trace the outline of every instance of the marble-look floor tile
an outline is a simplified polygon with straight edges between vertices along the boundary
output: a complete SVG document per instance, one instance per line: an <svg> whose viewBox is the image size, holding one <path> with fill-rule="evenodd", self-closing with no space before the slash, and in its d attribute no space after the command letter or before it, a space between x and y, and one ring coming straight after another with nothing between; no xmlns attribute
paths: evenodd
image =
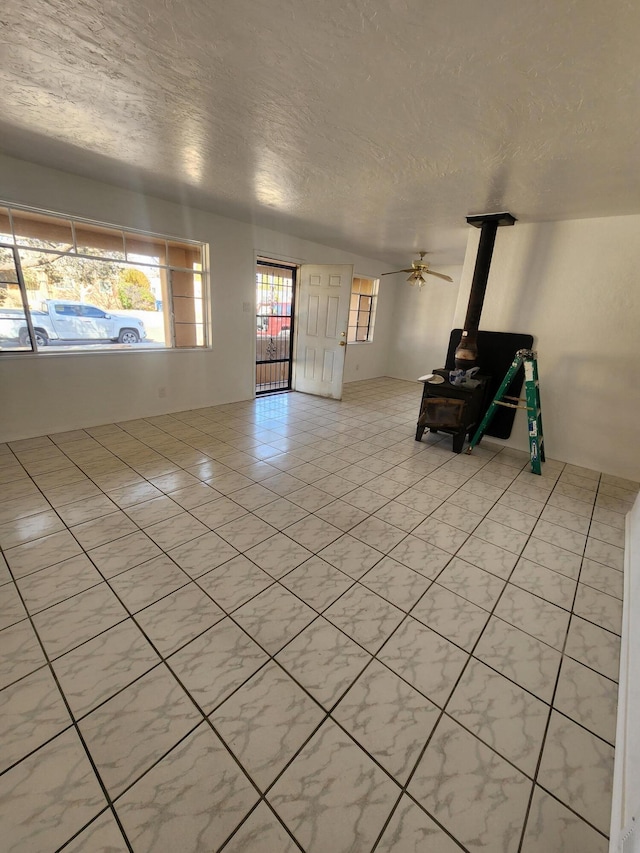
<svg viewBox="0 0 640 853"><path fill-rule="evenodd" d="M489 612L481 608L464 598L441 586L436 582L429 589L411 611L411 615L430 628L467 651L471 651L490 616Z"/></svg>
<svg viewBox="0 0 640 853"><path fill-rule="evenodd" d="M234 620L260 645L270 654L274 655L297 634L313 621L317 614L306 604L278 583L271 586L234 611Z"/></svg>
<svg viewBox="0 0 640 853"><path fill-rule="evenodd" d="M136 853L157 853L181 850L219 850L225 840L259 799L258 795L209 726L204 723L176 746L117 801L116 809Z"/></svg>
<svg viewBox="0 0 640 853"><path fill-rule="evenodd" d="M6 583L0 586L0 631L21 621L27 617L27 613L17 588L13 583Z"/></svg>
<svg viewBox="0 0 640 853"><path fill-rule="evenodd" d="M399 789L352 740L329 720L321 728L288 768L268 795L268 800L305 850L348 850L354 853L369 852L397 798Z"/></svg>
<svg viewBox="0 0 640 853"><path fill-rule="evenodd" d="M390 557L430 579L434 579L451 559L451 554L413 535L409 535L389 553Z"/></svg>
<svg viewBox="0 0 640 853"><path fill-rule="evenodd" d="M593 513L593 522L603 523L620 531L624 531L625 527L625 523L626 513L621 513L596 506ZM601 537L595 536L596 539Z"/></svg>
<svg viewBox="0 0 640 853"><path fill-rule="evenodd" d="M348 534L345 534L319 552L320 557L354 579L358 579L368 570L383 558L383 553Z"/></svg>
<svg viewBox="0 0 640 853"><path fill-rule="evenodd" d="M507 491L497 500L497 505L506 507L531 516L535 519L539 518L545 507L545 502L520 495L513 492Z"/></svg>
<svg viewBox="0 0 640 853"><path fill-rule="evenodd" d="M405 613L380 596L359 584L355 584L324 612L324 617L374 655L404 618Z"/></svg>
<svg viewBox="0 0 640 853"><path fill-rule="evenodd" d="M0 754L0 773L56 735L72 723L48 666L40 669L23 678L0 692L0 740L2 747Z"/></svg>
<svg viewBox="0 0 640 853"><path fill-rule="evenodd" d="M142 629L163 656L167 656L224 618L226 614L195 583L190 583L158 601L136 614L136 620Z"/></svg>
<svg viewBox="0 0 640 853"><path fill-rule="evenodd" d="M468 533L443 521L441 521L433 517L429 517L414 529L413 535L426 541L451 554L455 554L468 537Z"/></svg>
<svg viewBox="0 0 640 853"><path fill-rule="evenodd" d="M582 556L586 542L586 536L583 534L543 519L541 518L537 523L533 531L532 536L536 539L550 543L571 552Z"/></svg>
<svg viewBox="0 0 640 853"><path fill-rule="evenodd" d="M127 620L71 651L54 661L53 667L73 713L78 718L109 698L160 662L159 657L132 620Z"/></svg>
<svg viewBox="0 0 640 853"><path fill-rule="evenodd" d="M9 853L43 853L58 848L105 808L106 800L75 730L69 729L8 771L0 780L0 800L3 804L3 849Z"/></svg>
<svg viewBox="0 0 640 853"><path fill-rule="evenodd" d="M542 789L536 786L527 822L521 853L568 853L574 851L581 853L607 853L609 847L607 838L598 832Z"/></svg>
<svg viewBox="0 0 640 853"><path fill-rule="evenodd" d="M467 654L438 634L426 627L416 620L409 617L400 627L377 655L378 659L438 705L443 707L452 691L456 681L468 658Z"/></svg>
<svg viewBox="0 0 640 853"><path fill-rule="evenodd" d="M17 583L26 605L30 613L35 613L47 607L52 606L76 594L102 583L103 579L86 555L82 554L51 567L39 571L19 579Z"/></svg>
<svg viewBox="0 0 640 853"><path fill-rule="evenodd" d="M295 483L291 488L286 491L287 500L291 501L309 512L313 512L335 500L330 494L310 485L304 486L300 489L301 481L294 481L294 478L288 478ZM283 477L288 475L279 475ZM267 483L270 481L263 481Z"/></svg>
<svg viewBox="0 0 640 853"><path fill-rule="evenodd" d="M518 559L517 555L513 550L509 550L480 538L474 534L468 538L457 553L458 557L480 568L506 580L509 576Z"/></svg>
<svg viewBox="0 0 640 853"><path fill-rule="evenodd" d="M360 676L331 714L377 761L403 785L406 781L439 716L439 709L394 673L374 660Z"/></svg>
<svg viewBox="0 0 640 853"><path fill-rule="evenodd" d="M290 538L294 540L299 544L313 552L318 552L342 536L342 531L338 528L322 519L312 515L305 518L287 527L284 532Z"/></svg>
<svg viewBox="0 0 640 853"><path fill-rule="evenodd" d="M329 710L357 677L372 657L344 634L321 617L308 627L277 655L277 660L316 700Z"/></svg>
<svg viewBox="0 0 640 853"><path fill-rule="evenodd" d="M250 515L227 523L216 529L216 533L240 552L246 551L274 535L278 532L275 528L253 515Z"/></svg>
<svg viewBox="0 0 640 853"><path fill-rule="evenodd" d="M425 515L402 504L395 501L391 501L376 511L374 517L382 520L407 533L411 531L424 520Z"/></svg>
<svg viewBox="0 0 640 853"><path fill-rule="evenodd" d="M135 504L126 509L126 513L140 528L145 528L175 516L181 514L182 510L180 505L167 496L164 495L148 501Z"/></svg>
<svg viewBox="0 0 640 853"><path fill-rule="evenodd" d="M622 622L622 601L617 598L586 585L579 583L573 610L580 617L617 634L621 634Z"/></svg>
<svg viewBox="0 0 640 853"><path fill-rule="evenodd" d="M281 578L293 569L302 564L312 556L311 552L281 532L277 534L245 552L246 556L274 578Z"/></svg>
<svg viewBox="0 0 640 853"><path fill-rule="evenodd" d="M68 844L64 848L64 853L86 853L90 851L94 853L126 853L129 849L126 844L119 828L111 811L107 810L80 833Z"/></svg>
<svg viewBox="0 0 640 853"><path fill-rule="evenodd" d="M256 808L224 847L224 853L298 853L299 848L287 831L267 805L263 802Z"/></svg>
<svg viewBox="0 0 640 853"><path fill-rule="evenodd" d="M444 498L439 498L427 493L415 486L404 492L395 499L395 502L406 506L416 512L420 513L425 516L429 515L435 510L444 502Z"/></svg>
<svg viewBox="0 0 640 853"><path fill-rule="evenodd" d="M145 531L150 538L161 548L167 551L189 542L208 533L208 527L188 513L181 510L181 513L170 518L147 527Z"/></svg>
<svg viewBox="0 0 640 853"><path fill-rule="evenodd" d="M617 527L606 524L596 520L592 520L589 530L589 537L594 538L616 547L624 548L624 531Z"/></svg>
<svg viewBox="0 0 640 853"><path fill-rule="evenodd" d="M441 853L460 853L461 849L444 830L439 827L429 816L405 794L400 801L376 848L376 853Z"/></svg>
<svg viewBox="0 0 640 853"><path fill-rule="evenodd" d="M593 502L585 502L560 493L555 490L549 497L548 506L553 506L583 517L590 519L594 510Z"/></svg>
<svg viewBox="0 0 640 853"><path fill-rule="evenodd" d="M116 547L110 542L89 551L88 555L104 577L108 579L124 571L161 554L161 550L143 531L139 531L119 539Z"/></svg>
<svg viewBox="0 0 640 853"><path fill-rule="evenodd" d="M574 614L570 623L565 652L569 656L599 673L617 682L619 674L620 639L617 635L579 617Z"/></svg>
<svg viewBox="0 0 640 853"><path fill-rule="evenodd" d="M557 797L565 804L604 833L609 832L613 773L613 747L572 721L554 711L551 718L540 765L538 783Z"/></svg>
<svg viewBox="0 0 640 853"><path fill-rule="evenodd" d="M586 535L590 528L589 518L584 516L573 513L551 505L547 505L540 516L541 520L563 527L582 535Z"/></svg>
<svg viewBox="0 0 640 853"><path fill-rule="evenodd" d="M439 584L485 609L491 610L506 585L503 579L463 560L455 557L438 576L437 580Z"/></svg>
<svg viewBox="0 0 640 853"><path fill-rule="evenodd" d="M264 791L269 786L326 714L282 669L272 662L258 672L215 711L209 719L259 787Z"/></svg>
<svg viewBox="0 0 640 853"><path fill-rule="evenodd" d="M0 546L5 550L54 533L64 530L65 526L56 513L52 511L46 511L0 524Z"/></svg>
<svg viewBox="0 0 640 853"><path fill-rule="evenodd" d="M362 577L359 582L404 611L409 611L426 590L433 583L424 576L389 557L385 557Z"/></svg>
<svg viewBox="0 0 640 853"><path fill-rule="evenodd" d="M109 499L118 505L122 509L162 496L162 492L148 482L126 486L109 492Z"/></svg>
<svg viewBox="0 0 640 853"><path fill-rule="evenodd" d="M379 551L386 553L393 549L405 536L405 532L378 518L371 517L352 528L350 532L351 535Z"/></svg>
<svg viewBox="0 0 640 853"><path fill-rule="evenodd" d="M221 566L197 578L198 585L226 612L230 612L237 608L274 583L273 578L260 569L242 555L240 555Z"/></svg>
<svg viewBox="0 0 640 853"><path fill-rule="evenodd" d="M153 603L168 594L189 583L190 579L169 557L163 555L141 564L111 579L110 584L114 591L132 614Z"/></svg>
<svg viewBox="0 0 640 853"><path fill-rule="evenodd" d="M495 615L518 628L561 651L565 641L570 614L565 610L551 603L509 583L505 588L501 597L494 610Z"/></svg>
<svg viewBox="0 0 640 853"><path fill-rule="evenodd" d="M517 851L532 784L524 775L448 717L443 716L409 786L409 792L467 848L505 853L513 853Z"/></svg>
<svg viewBox="0 0 640 853"><path fill-rule="evenodd" d="M343 594L355 581L320 558L314 556L282 578L281 583L315 610L321 612Z"/></svg>
<svg viewBox="0 0 640 853"><path fill-rule="evenodd" d="M157 760L198 724L202 717L183 690L163 664L143 676L80 721L79 727L104 783L112 799L116 798Z"/></svg>
<svg viewBox="0 0 640 853"><path fill-rule="evenodd" d="M520 532L512 527L498 522L489 518L485 518L474 531L474 536L499 548L513 554L519 555L524 547L528 539L528 534Z"/></svg>
<svg viewBox="0 0 640 853"><path fill-rule="evenodd" d="M472 660L465 671L447 706L448 713L493 749L514 764L523 772L533 778L540 753L549 713L548 705L479 661Z"/></svg>
<svg viewBox="0 0 640 853"><path fill-rule="evenodd" d="M456 487L448 485L432 478L431 476L426 476L416 484L416 489L444 501L451 497L456 491Z"/></svg>
<svg viewBox="0 0 640 853"><path fill-rule="evenodd" d="M604 676L568 657L564 657L557 689L554 699L554 707L595 734L612 744L615 742L616 726L617 695L618 691L617 684Z"/></svg>
<svg viewBox="0 0 640 853"><path fill-rule="evenodd" d="M580 555L573 553L555 545L535 538L531 538L522 552L522 557L573 579L577 579L580 571L581 559Z"/></svg>
<svg viewBox="0 0 640 853"><path fill-rule="evenodd" d="M307 510L284 498L278 498L277 500L268 503L255 511L255 515L275 528L281 530L305 518L308 514Z"/></svg>
<svg viewBox="0 0 640 853"><path fill-rule="evenodd" d="M112 542L130 534L137 532L138 527L123 511L117 510L116 512L76 525L70 529L74 536L86 551ZM114 548L119 547L115 543Z"/></svg>
<svg viewBox="0 0 640 853"><path fill-rule="evenodd" d="M106 583L102 583L34 615L33 621L48 655L52 659L59 656L110 628L128 617L128 613Z"/></svg>
<svg viewBox="0 0 640 853"><path fill-rule="evenodd" d="M190 513L212 530L227 523L247 515L246 509L242 507L229 498L222 497L195 508Z"/></svg>
<svg viewBox="0 0 640 853"><path fill-rule="evenodd" d="M4 555L15 578L17 579L36 571L64 561L81 553L82 549L71 533L65 530L26 543L6 550Z"/></svg>
<svg viewBox="0 0 640 853"><path fill-rule="evenodd" d="M597 539L589 537L586 546L584 553L585 557L595 561L609 566L622 571L624 567L624 549Z"/></svg>
<svg viewBox="0 0 640 853"><path fill-rule="evenodd" d="M496 617L491 617L474 652L474 656L545 701L550 702L552 697L561 660L560 652L555 649Z"/></svg>
<svg viewBox="0 0 640 853"><path fill-rule="evenodd" d="M432 518L446 523L470 535L482 520L482 515L471 511L455 504L448 500L432 513ZM481 501L482 499L471 496L476 500Z"/></svg>
<svg viewBox="0 0 640 853"><path fill-rule="evenodd" d="M577 584L574 580L523 558L518 561L509 582L543 599L567 610L571 610Z"/></svg>
<svg viewBox="0 0 640 853"><path fill-rule="evenodd" d="M208 532L203 535L193 539L169 551L169 555L187 575L195 579L215 568L222 565L238 555L238 551L214 532Z"/></svg>
<svg viewBox="0 0 640 853"><path fill-rule="evenodd" d="M584 558L580 575L580 583L601 591L617 598L621 600L623 598L624 584L624 577L623 573L609 566Z"/></svg>
<svg viewBox="0 0 640 853"><path fill-rule="evenodd" d="M497 503L487 515L487 520L493 521L526 535L529 535L536 523L535 517L500 503Z"/></svg>
<svg viewBox="0 0 640 853"><path fill-rule="evenodd" d="M263 665L268 658L261 648L238 627L227 618L214 626L168 658L167 662L187 689L207 714L210 712Z"/></svg>

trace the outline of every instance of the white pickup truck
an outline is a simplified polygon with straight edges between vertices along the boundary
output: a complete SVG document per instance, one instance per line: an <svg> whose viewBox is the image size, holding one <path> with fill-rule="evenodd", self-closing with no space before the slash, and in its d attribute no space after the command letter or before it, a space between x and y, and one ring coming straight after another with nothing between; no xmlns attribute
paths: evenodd
<svg viewBox="0 0 640 853"><path fill-rule="evenodd" d="M143 322L135 317L106 311L90 304L66 300L47 300L42 303L42 311L31 310L31 318L38 347L46 346L50 341L82 341L86 340L109 341L127 344L137 344L147 336ZM24 345L29 343L29 331L24 326L20 331L20 343Z"/></svg>

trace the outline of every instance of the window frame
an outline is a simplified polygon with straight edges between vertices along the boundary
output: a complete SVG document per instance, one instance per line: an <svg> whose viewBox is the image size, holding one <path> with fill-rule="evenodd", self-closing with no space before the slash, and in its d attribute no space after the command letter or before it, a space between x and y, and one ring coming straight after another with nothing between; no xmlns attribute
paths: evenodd
<svg viewBox="0 0 640 853"><path fill-rule="evenodd" d="M30 349L0 349L0 359L36 356L96 356L106 354L188 352L212 350L211 293L209 270L209 247L205 242L100 221L21 204L0 200L0 213L7 218L9 228L0 233L0 246L13 252L20 294L26 323L32 343ZM102 341L96 341L96 345L86 349L71 342L69 347L37 347L31 313L40 309L29 306L28 287L25 281L21 259L21 251L36 251L42 255L64 256L93 261L106 261L132 268L159 270L163 281L163 296L166 291L167 302L158 313L162 315L165 328L169 330L169 342L148 348L135 345L120 350ZM202 343L179 347L176 342L175 297L171 281L174 272L192 274L194 284L193 300L201 303L200 318L194 322L194 336L202 337ZM42 221L46 226L49 219L52 226L69 223L73 243L68 249L35 247L16 233L15 217L21 220ZM78 233L104 233L108 239L119 236L122 242L122 259L115 259L98 252L92 254L78 251ZM133 251L127 246L138 239L140 247L148 244L165 248L159 264L144 260L144 254ZM193 261L193 268L172 263L171 259L179 250L199 252L199 261ZM195 280L200 282L200 295L196 296ZM107 315L113 312L93 305Z"/></svg>
<svg viewBox="0 0 640 853"><path fill-rule="evenodd" d="M379 290L379 277L359 275L354 274L351 287L347 333L347 346L369 344L373 343ZM367 335L365 340L357 340L358 331L363 325L358 321L361 313L367 313ZM362 293L359 288L361 282L368 282L371 286L371 293ZM363 297L372 301L367 309L361 307L361 301ZM354 296L358 298L358 308L352 308ZM352 318L355 313L357 322L352 323Z"/></svg>

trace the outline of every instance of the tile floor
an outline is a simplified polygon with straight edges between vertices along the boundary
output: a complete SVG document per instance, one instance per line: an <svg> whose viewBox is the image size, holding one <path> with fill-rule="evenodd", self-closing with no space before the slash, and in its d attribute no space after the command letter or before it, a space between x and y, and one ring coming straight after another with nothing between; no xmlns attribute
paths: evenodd
<svg viewBox="0 0 640 853"><path fill-rule="evenodd" d="M527 455L487 444L469 456L452 454L450 438L435 434L413 441L420 389L415 383L381 379L348 385L342 403L292 394L19 441L0 447L0 787L3 851L38 851L221 851L228 853L384 853L480 851L491 853L603 853L607 850L620 638L624 520L639 484L549 460L541 478L528 473Z"/></svg>

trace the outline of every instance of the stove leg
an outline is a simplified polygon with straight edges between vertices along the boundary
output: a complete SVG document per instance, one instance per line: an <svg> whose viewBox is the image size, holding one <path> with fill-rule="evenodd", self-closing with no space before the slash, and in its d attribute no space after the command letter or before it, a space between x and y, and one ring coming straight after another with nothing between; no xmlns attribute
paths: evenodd
<svg viewBox="0 0 640 853"><path fill-rule="evenodd" d="M461 453L462 449L463 449L465 437L466 433L460 433L453 435L453 452L457 453Z"/></svg>

